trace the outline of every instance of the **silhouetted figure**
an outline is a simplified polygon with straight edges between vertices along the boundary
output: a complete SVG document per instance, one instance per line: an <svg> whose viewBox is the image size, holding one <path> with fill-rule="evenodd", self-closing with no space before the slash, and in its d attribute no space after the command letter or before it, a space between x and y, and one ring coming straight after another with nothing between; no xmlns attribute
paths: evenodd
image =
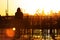
<svg viewBox="0 0 60 40"><path fill-rule="evenodd" d="M23 13L22 13L20 8L18 8L16 13L15 14L15 18L18 19L23 20Z"/></svg>
<svg viewBox="0 0 60 40"><path fill-rule="evenodd" d="M15 12L15 17L16 29L16 33L15 38L18 38L16 39L20 38L21 35L20 30L23 20L23 13L22 13L20 8L18 8L16 14Z"/></svg>

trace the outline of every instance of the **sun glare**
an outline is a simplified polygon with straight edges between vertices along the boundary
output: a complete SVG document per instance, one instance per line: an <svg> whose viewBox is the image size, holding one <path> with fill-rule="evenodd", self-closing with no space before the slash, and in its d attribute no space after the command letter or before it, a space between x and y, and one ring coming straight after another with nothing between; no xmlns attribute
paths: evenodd
<svg viewBox="0 0 60 40"><path fill-rule="evenodd" d="M22 0L21 3L21 8L25 9L26 11L25 12L30 14L33 15L39 7L41 11L43 8L46 14L49 12L51 11L49 10L54 10L54 12L59 10L60 9L59 2L60 4L59 0Z"/></svg>
<svg viewBox="0 0 60 40"><path fill-rule="evenodd" d="M15 33L16 32L11 29L6 29L5 31L7 36L10 37L14 37Z"/></svg>

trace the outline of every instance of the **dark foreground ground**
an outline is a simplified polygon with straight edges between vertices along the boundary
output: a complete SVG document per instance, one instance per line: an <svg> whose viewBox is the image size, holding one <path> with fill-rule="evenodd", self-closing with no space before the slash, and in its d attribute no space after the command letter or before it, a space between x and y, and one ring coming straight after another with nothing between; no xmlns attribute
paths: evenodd
<svg viewBox="0 0 60 40"><path fill-rule="evenodd" d="M7 30L10 30L10 31L8 31L8 35L6 29L0 29L0 40L53 40L50 34L49 34L49 30L45 29L45 33L42 33L42 30L41 29L36 29L33 31L33 34L30 33L30 34L29 33L27 34L27 33L24 33L24 34L22 33L22 35L21 34L19 39L12 37L11 35L16 32L14 32L15 30L13 30L12 29L10 30L10 28L8 28ZM55 38L56 40L60 40L60 31L59 31L60 30L59 28L58 32L55 29L56 33L55 33ZM25 31L26 32L26 29L24 29ZM30 29L28 29L30 31ZM44 31L44 30L43 30ZM11 32L12 31L12 32ZM21 31L20 32L21 32ZM24 31L23 31L24 32ZM47 31L48 31L48 32ZM45 35L44 34L45 34ZM10 36L9 35L10 35ZM43 35L44 35L44 36Z"/></svg>

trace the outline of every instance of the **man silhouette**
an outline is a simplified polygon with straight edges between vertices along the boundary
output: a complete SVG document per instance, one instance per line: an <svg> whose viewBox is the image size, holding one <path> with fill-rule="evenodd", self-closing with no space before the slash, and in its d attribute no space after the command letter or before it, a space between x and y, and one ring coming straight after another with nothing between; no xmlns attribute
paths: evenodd
<svg viewBox="0 0 60 40"><path fill-rule="evenodd" d="M23 20L23 13L22 13L20 8L18 8L16 13L15 14L15 18L18 19Z"/></svg>
<svg viewBox="0 0 60 40"><path fill-rule="evenodd" d="M16 27L15 38L20 38L21 34L20 32L20 28L22 23L23 17L23 13L22 13L20 8L17 8L17 12L15 14L15 24L16 22L15 26L16 25L15 29Z"/></svg>

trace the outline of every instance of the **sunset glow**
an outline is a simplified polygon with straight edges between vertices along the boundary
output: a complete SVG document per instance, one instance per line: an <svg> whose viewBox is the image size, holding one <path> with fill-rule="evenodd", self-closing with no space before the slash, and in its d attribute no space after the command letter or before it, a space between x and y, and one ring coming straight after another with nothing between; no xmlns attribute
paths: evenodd
<svg viewBox="0 0 60 40"><path fill-rule="evenodd" d="M60 5L60 1L58 0L22 0L21 5L22 5L21 8L24 8L26 11L27 12L30 14L34 14L38 8L39 10L40 8L40 12L43 8L46 14L48 14L46 13L51 11L49 10L54 10L52 11L57 12L60 8L59 3Z"/></svg>
<svg viewBox="0 0 60 40"><path fill-rule="evenodd" d="M46 14L49 12L51 11L49 10L53 10L54 12L58 12L60 10L60 6L59 3L60 5L60 0L10 0L8 1L9 7L9 12L8 10L9 15L14 15L16 11L17 8L20 7L23 13L28 13L32 15L35 14L37 9L40 9L40 14L43 8ZM1 2L0 7L1 5L0 9L0 13L1 15L5 15L5 11L7 8L6 9L7 4L6 6L7 2L6 4L7 0L0 0L0 4Z"/></svg>

